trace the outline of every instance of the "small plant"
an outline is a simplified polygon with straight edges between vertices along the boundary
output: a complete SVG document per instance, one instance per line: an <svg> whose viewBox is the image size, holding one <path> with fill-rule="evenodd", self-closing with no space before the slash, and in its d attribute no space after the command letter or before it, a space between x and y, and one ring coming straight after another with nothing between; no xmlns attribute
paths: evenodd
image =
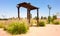
<svg viewBox="0 0 60 36"><path fill-rule="evenodd" d="M48 16L48 22L50 25L51 20L51 16Z"/></svg>
<svg viewBox="0 0 60 36"><path fill-rule="evenodd" d="M44 17L44 19L47 19L47 17Z"/></svg>
<svg viewBox="0 0 60 36"><path fill-rule="evenodd" d="M43 15L42 17L41 15L41 19L44 19Z"/></svg>
<svg viewBox="0 0 60 36"><path fill-rule="evenodd" d="M39 22L38 26L45 26L45 22L41 21L42 22Z"/></svg>
<svg viewBox="0 0 60 36"><path fill-rule="evenodd" d="M57 19L57 15L53 15L53 20Z"/></svg>
<svg viewBox="0 0 60 36"><path fill-rule="evenodd" d="M54 21L53 24L58 25L59 25L59 22L58 21Z"/></svg>
<svg viewBox="0 0 60 36"><path fill-rule="evenodd" d="M51 20L52 24L57 18L57 16L55 15L53 15Z"/></svg>
<svg viewBox="0 0 60 36"><path fill-rule="evenodd" d="M10 23L12 24L8 25L7 29L6 27L5 30L12 34L19 34L26 33L29 28L28 27L25 23L15 22L14 23Z"/></svg>

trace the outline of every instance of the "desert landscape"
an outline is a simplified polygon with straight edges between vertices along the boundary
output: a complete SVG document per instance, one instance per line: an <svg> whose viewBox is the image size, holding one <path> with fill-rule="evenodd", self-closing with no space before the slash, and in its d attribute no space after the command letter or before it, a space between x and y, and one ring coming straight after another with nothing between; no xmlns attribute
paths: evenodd
<svg viewBox="0 0 60 36"><path fill-rule="evenodd" d="M60 4L59 6L60 0L0 0L0 36L60 36Z"/></svg>

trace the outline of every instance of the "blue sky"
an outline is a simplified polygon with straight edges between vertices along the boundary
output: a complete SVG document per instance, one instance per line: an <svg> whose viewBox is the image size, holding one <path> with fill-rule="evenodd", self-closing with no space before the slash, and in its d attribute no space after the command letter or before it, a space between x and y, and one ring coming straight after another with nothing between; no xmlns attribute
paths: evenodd
<svg viewBox="0 0 60 36"><path fill-rule="evenodd" d="M33 5L39 8L39 17L44 16L48 17L47 16L49 15L49 11L47 6L48 4L52 7L51 12L51 16L56 13L59 12L60 14L60 0L0 0L0 18L4 18L2 17L6 18L11 17L17 17L17 7L16 9L17 4L24 2L32 3L30 4ZM26 16L27 14L27 9L22 7L20 9L20 16L23 17L28 17ZM36 10L32 10L31 13L33 17L36 16L36 12L38 12Z"/></svg>

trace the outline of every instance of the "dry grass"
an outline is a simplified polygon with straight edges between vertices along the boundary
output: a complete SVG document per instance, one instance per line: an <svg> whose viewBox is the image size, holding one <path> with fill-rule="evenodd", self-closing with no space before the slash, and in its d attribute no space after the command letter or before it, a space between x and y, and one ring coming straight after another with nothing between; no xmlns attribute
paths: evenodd
<svg viewBox="0 0 60 36"><path fill-rule="evenodd" d="M24 22L27 23L28 22L27 19L20 19L19 21L18 19L12 19L12 20L0 20L0 23L4 24L6 26L9 25L9 23L11 23L11 22ZM46 26L46 31L47 33L50 32L49 29L52 30L53 29L53 32L55 29L54 30L51 24L51 27L52 29L50 29L50 25L49 26ZM40 36L40 35L46 32L44 31L45 29L43 30L42 27L39 30L41 30L42 31L43 30L44 32L42 32L42 33L40 32L41 34L39 34L39 31L38 30L36 30ZM36 24L36 20L33 19L31 19L31 24ZM44 21L45 23L47 23L47 20L45 20L43 19L43 20L39 19L39 21ZM33 31L31 31L31 34L35 29L30 29L33 30ZM60 22L60 20L55 20L55 21L59 21ZM56 28L58 27L59 28L60 27L60 24L59 27L58 27L58 24ZM54 25L54 29L56 25ZM33 35L36 35L34 34L35 32L34 32ZM49 29L47 29L49 27ZM57 34L59 31L56 34ZM53 33L54 34L55 32ZM44 27L45 28L45 27ZM37 28L36 29L37 29ZM41 30L42 29L42 30ZM60 30L60 29L59 29ZM50 34L49 35L50 35ZM20 36L20 35L19 36Z"/></svg>
<svg viewBox="0 0 60 36"><path fill-rule="evenodd" d="M15 19L11 19L13 20L0 20L0 23L4 24L5 26L8 25L10 24L8 23L15 22L23 22L28 23L27 19L19 19L21 20ZM30 22L31 25L36 24L37 24L37 21L33 19L31 19L31 24ZM41 21L45 22L46 25L48 23L47 19L41 19L43 20L39 19L39 21ZM54 21L59 21L60 23L60 20L56 20ZM51 24L52 24L52 23L51 22Z"/></svg>

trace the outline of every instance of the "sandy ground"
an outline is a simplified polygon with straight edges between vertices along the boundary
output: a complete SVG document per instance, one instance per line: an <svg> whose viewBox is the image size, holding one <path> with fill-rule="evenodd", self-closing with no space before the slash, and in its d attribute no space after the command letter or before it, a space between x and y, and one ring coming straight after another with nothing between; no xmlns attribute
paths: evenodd
<svg viewBox="0 0 60 36"><path fill-rule="evenodd" d="M0 36L12 36L10 34L5 31L1 28L0 31Z"/></svg>
<svg viewBox="0 0 60 36"><path fill-rule="evenodd" d="M25 34L17 35L12 35L15 36L60 36L60 25L47 25L44 27L30 27L29 31ZM0 29L0 36L12 36L5 31L2 30L4 29Z"/></svg>

